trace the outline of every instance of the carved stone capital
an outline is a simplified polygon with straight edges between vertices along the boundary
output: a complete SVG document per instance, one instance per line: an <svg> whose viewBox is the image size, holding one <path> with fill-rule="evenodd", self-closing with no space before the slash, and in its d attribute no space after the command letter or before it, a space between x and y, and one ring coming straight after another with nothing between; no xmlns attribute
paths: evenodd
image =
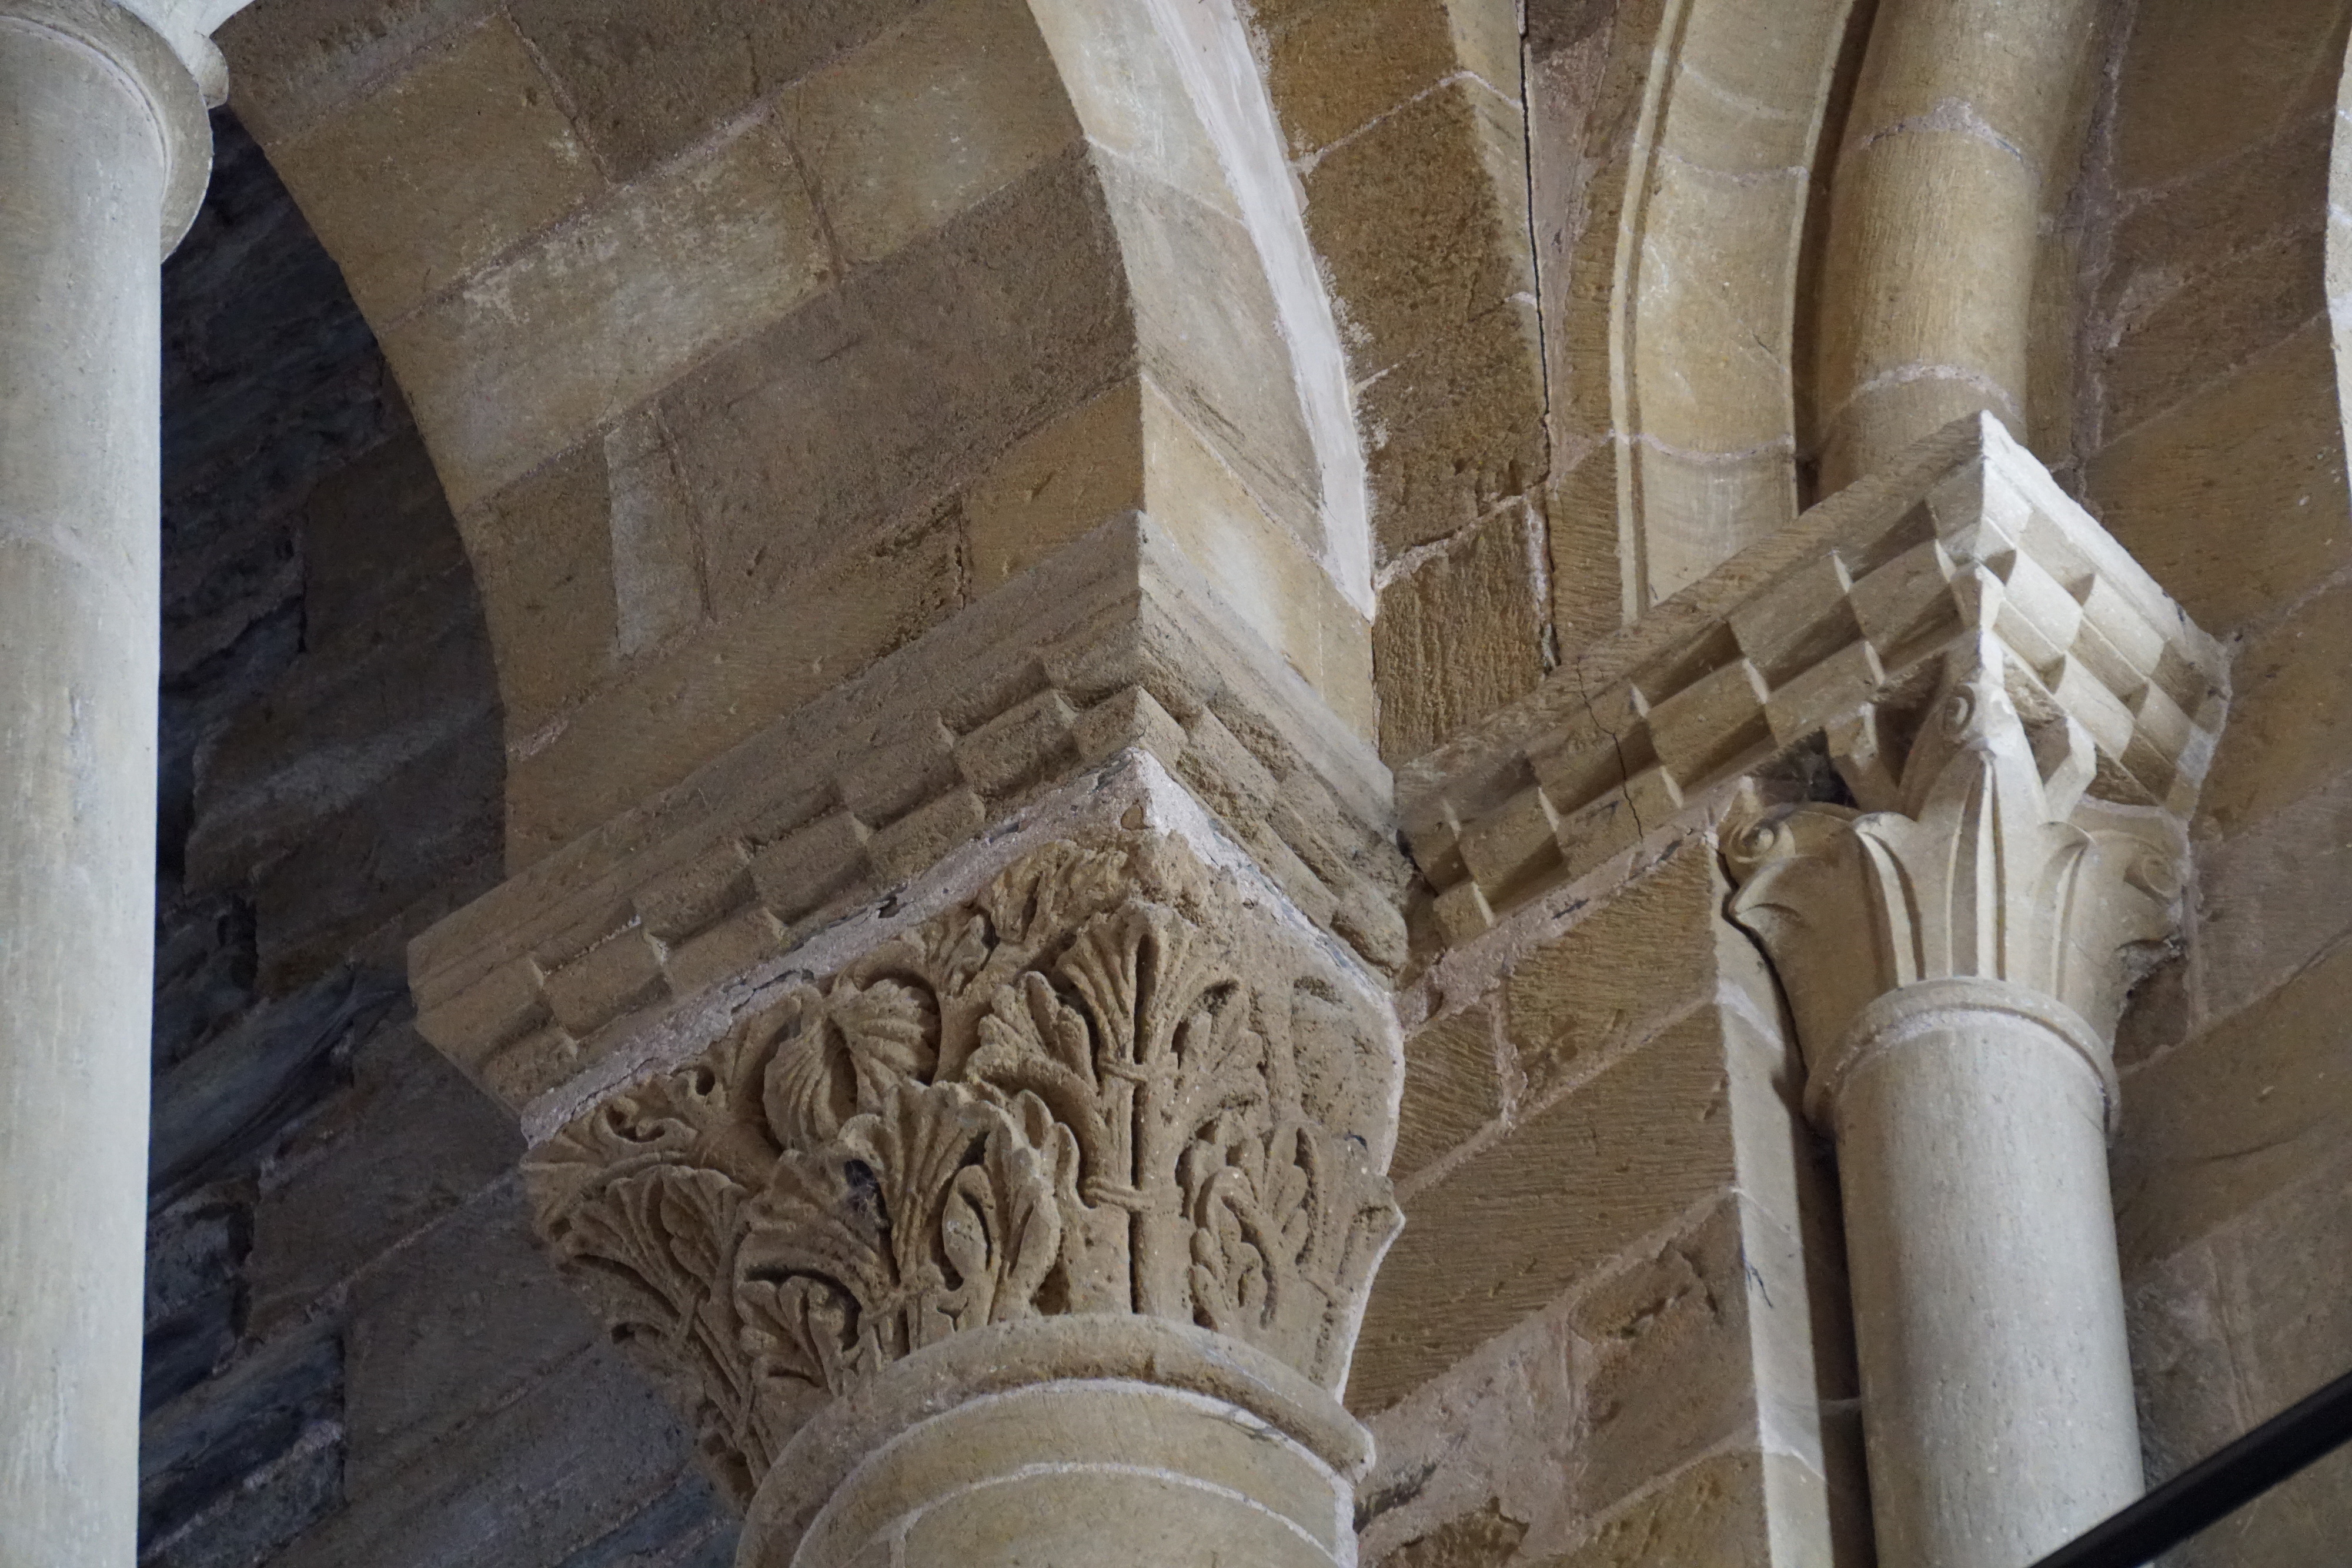
<svg viewBox="0 0 2352 1568"><path fill-rule="evenodd" d="M2063 730L2066 773L2053 821L2065 820L2080 794L2186 817L2209 767L2228 700L2221 651L1995 420L1981 415L1954 423L1885 473L1853 486L1566 664L1509 710L1399 775L1401 815L1416 860L1432 886L1434 922L1453 941L1467 941L1549 890L1590 873L1664 827L1723 821L1738 794L1760 779L1767 794L1803 789L1826 746L1865 810L1897 810L1916 720L1987 639L2000 649L2000 685L2032 734L2038 758Z"/></svg>
<svg viewBox="0 0 2352 1568"><path fill-rule="evenodd" d="M2096 775L2096 751L2079 720L2053 706L2029 723L2013 695L2040 689L1990 629L1945 654L1942 680L1925 709L1900 716L1873 705L1830 731L1831 755L1863 810L1816 802L1762 815L1727 834L1726 855L1740 885L1730 913L1766 944L1780 975L1809 1056L1808 1110L1827 1124L1841 1084L1861 1061L1917 1031L1915 1015L1980 1009L2028 1017L2082 1057L2115 1108L2109 1041L2137 962L2173 931L2187 844L2179 821L2161 806L2120 804L2085 793Z"/></svg>
<svg viewBox="0 0 2352 1568"><path fill-rule="evenodd" d="M1213 868L1178 834L1118 826L1030 849L965 900L861 953L829 976L788 978L699 1056L607 1097L536 1148L525 1162L540 1226L563 1268L686 1407L711 1467L745 1502L803 1426L829 1406L872 1392L889 1369L977 1332L1052 1319L1142 1319L1237 1343L1333 1394L1341 1386L1373 1272L1401 1219L1384 1175L1394 1135L1402 1060L1392 1015L1344 953L1244 870ZM1060 1377L1139 1376L1151 1356L1108 1371L1081 1356Z"/></svg>
<svg viewBox="0 0 2352 1568"><path fill-rule="evenodd" d="M194 221L209 181L213 141L206 109L226 99L226 67L208 32L237 6L215 1L208 7L180 0L0 0L0 26L23 27L61 36L100 55L141 95L152 117L163 156L163 203L160 216L160 253L167 258ZM219 11L222 16L195 26L199 12Z"/></svg>

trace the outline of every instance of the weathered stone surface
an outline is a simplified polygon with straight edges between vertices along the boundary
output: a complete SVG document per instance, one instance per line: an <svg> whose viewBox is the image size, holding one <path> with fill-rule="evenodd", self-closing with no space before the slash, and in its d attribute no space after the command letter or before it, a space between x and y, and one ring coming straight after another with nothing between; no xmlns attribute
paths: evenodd
<svg viewBox="0 0 2352 1568"><path fill-rule="evenodd" d="M1382 753L1398 760L1420 756L1532 688L1541 677L1538 612L1527 575L1528 518L1523 509L1513 506L1484 520L1465 538L1386 586L1373 635L1374 669L1381 697Z"/></svg>
<svg viewBox="0 0 2352 1568"><path fill-rule="evenodd" d="M200 1192L160 1212L150 1224L142 1370L142 1412L150 1412L210 1376L236 1348L238 1339L241 1272L250 1243L250 1214L231 1192Z"/></svg>
<svg viewBox="0 0 2352 1568"><path fill-rule="evenodd" d="M1569 1319L1591 1364L1584 1375L1588 1445L1574 1482L1580 1507L1599 1517L1628 1495L1733 1438L1756 1432L1758 1404L1740 1211L1736 1201L1719 1206L1664 1247L1583 1295Z"/></svg>
<svg viewBox="0 0 2352 1568"><path fill-rule="evenodd" d="M2200 836L2229 841L2245 833L2275 813L2310 797L2339 778L2352 751L2352 587L2322 591L2246 643L2232 664L2232 726L2219 748L2200 805Z"/></svg>
<svg viewBox="0 0 2352 1568"><path fill-rule="evenodd" d="M166 1205L256 1156L297 1121L331 1095L354 1041L367 1036L396 1005L399 988L383 974L345 971L329 976L304 991L259 1008L160 1078L153 1092L153 1122L149 1152L151 1189Z"/></svg>
<svg viewBox="0 0 2352 1568"><path fill-rule="evenodd" d="M1773 1017L1777 1008L1772 980L1753 944L1720 915L1728 888L1712 857L1696 849L1667 858L1663 866L1582 916L1567 933L1519 959L1504 983L1507 1025L1530 1102L1540 1099L1556 1082L1584 1071L1592 1060L1648 1037L1686 1009L1710 999L1738 999L1760 1019Z"/></svg>
<svg viewBox="0 0 2352 1568"><path fill-rule="evenodd" d="M1369 5L1332 4L1256 7L1260 25L1273 23L1266 48L1269 90L1280 104L1284 130L1295 157L1314 153L1416 96L1453 71L1456 64L1455 41L1443 5L1434 0L1376 0Z"/></svg>
<svg viewBox="0 0 2352 1568"><path fill-rule="evenodd" d="M2117 1223L2126 1274L2172 1253L2301 1178L2326 1151L2338 1147L2352 1119L2352 1078L2330 998L2352 979L2352 946L2338 942L2263 1001L2209 1025L2200 1035L2125 1078L2125 1134L2115 1155Z"/></svg>
<svg viewBox="0 0 2352 1568"><path fill-rule="evenodd" d="M1489 1514L1526 1527L1525 1554L1535 1559L1574 1538L1580 1523L1566 1479L1577 1461L1582 1417L1573 1343L1557 1304L1505 1332L1368 1422L1378 1447L1373 1469L1359 1482L1356 1512L1360 1552L1367 1563L1417 1541L1460 1539L1448 1529L1465 1518Z"/></svg>
<svg viewBox="0 0 2352 1568"><path fill-rule="evenodd" d="M1081 1561L1112 1531L1121 1543L1121 1560L1142 1568L1181 1568L1229 1560L1267 1564L1267 1568L1320 1568L1333 1561L1267 1511L1230 1508L1203 1517L1202 1489L1175 1477L1139 1471L1072 1469L961 1493L919 1516L908 1530L903 1549L914 1562L965 1562L976 1568L1022 1568L1030 1562ZM877 1568L882 1559L860 1557L851 1568Z"/></svg>
<svg viewBox="0 0 2352 1568"><path fill-rule="evenodd" d="M2107 445L2085 466L2084 497L2112 533L2200 622L2219 634L2250 625L2340 568L2352 553L2352 496L2347 496L2341 421L2320 389L2333 387L2332 344L2326 322L2315 319L2211 385L2197 398L2147 422ZM2217 516L2232 520L2225 531L2211 527Z"/></svg>
<svg viewBox="0 0 2352 1568"><path fill-rule="evenodd" d="M1356 607L1340 593L1324 562L1310 553L1311 530L1302 538L1294 520L1279 521L1239 476L1215 443L1147 379L1141 404L1145 508L1176 538L1217 593L1307 682L1356 734L1370 741L1377 730L1370 628Z"/></svg>
<svg viewBox="0 0 2352 1568"><path fill-rule="evenodd" d="M1492 1501L1485 1509L1454 1519L1378 1559L1379 1568L1486 1568L1489 1564L1508 1561L1528 1533L1527 1523L1507 1517Z"/></svg>
<svg viewBox="0 0 2352 1568"><path fill-rule="evenodd" d="M341 1503L344 1452L335 1281L415 1221L416 1191L467 1187L464 1141L478 1095L425 1057L460 1100L376 1093L396 1024L369 1031L397 997L362 936L437 896L467 896L468 866L494 861L500 747L486 643L463 549L428 460L352 301L257 149L223 115L213 194L189 245L167 274L164 764L159 861L168 875L158 931L156 1198L206 1183L153 1217L148 1346L150 1507L142 1560L175 1568L246 1568ZM490 1122L481 1181L510 1157L507 1132ZM287 1255L293 1214L307 1215L302 1259Z"/></svg>
<svg viewBox="0 0 2352 1568"><path fill-rule="evenodd" d="M360 1271L349 1285L344 1410L347 1491L355 1498L375 1490L398 1491L398 1473L465 1427L495 1410L600 1338L595 1323L534 1243L520 1180L510 1172Z"/></svg>
<svg viewBox="0 0 2352 1568"><path fill-rule="evenodd" d="M1539 487L1545 473L1538 322L1532 302L1516 298L1501 302L1385 371L1361 393L1360 414L1381 435L1368 465L1379 525L1378 547L1388 557L1457 534L1494 510ZM1536 586L1523 565L1527 593L1530 598Z"/></svg>
<svg viewBox="0 0 2352 1568"><path fill-rule="evenodd" d="M593 1345L530 1384L519 1396L425 1450L400 1475L398 1484L360 1495L287 1546L271 1568L501 1568L516 1563L560 1563L599 1540L677 1484L687 1448L664 1407L641 1377L611 1348Z"/></svg>
<svg viewBox="0 0 2352 1568"><path fill-rule="evenodd" d="M476 588L467 576L475 565L450 516L425 444L403 418L383 442L311 484L298 513L307 652L359 664L391 642L430 641L448 623L463 622L480 627Z"/></svg>
<svg viewBox="0 0 2352 1568"><path fill-rule="evenodd" d="M2323 1159L2314 1172L2133 1279L2135 1365L2141 1380L2144 1423L2152 1479L2176 1473L2336 1376L2352 1351L2352 1322L2333 1268L2352 1233L2352 1167L2337 1153ZM2199 1564L2320 1561L2347 1520L2346 1467L2339 1454L2232 1516L2192 1542L2183 1560Z"/></svg>
<svg viewBox="0 0 2352 1568"><path fill-rule="evenodd" d="M2326 201L2333 115L2315 104L2269 140L2226 151L2156 189L2135 191L2130 204L2114 216L2105 276L2096 286L2093 308L2119 314L2158 308L2211 267L2292 235L2318 232L2324 224L2310 204ZM2218 150L2198 148L2201 159Z"/></svg>
<svg viewBox="0 0 2352 1568"><path fill-rule="evenodd" d="M494 737L484 747L479 733L495 716L487 650L476 615L452 612L416 639L395 639L342 658L331 652L297 663L273 688L209 736L195 800L196 815L184 852L190 884L206 890L237 885L264 873L284 848L367 801L371 794L425 755L477 749L494 786L500 759ZM453 788L442 800L445 807L458 795Z"/></svg>
<svg viewBox="0 0 2352 1568"><path fill-rule="evenodd" d="M2168 408L2188 401L2236 366L2289 337L2324 307L2324 234L2315 222L2307 230L2291 233L2219 261L2156 306L2128 319L2099 365L2104 428L2118 435Z"/></svg>
<svg viewBox="0 0 2352 1568"><path fill-rule="evenodd" d="M1500 1054L1491 1014L1485 1006L1475 1006L1432 1023L1408 1038L1405 1046L1406 1072L1392 1174L1402 1180L1452 1150L1472 1134L1496 1121L1504 1109Z"/></svg>
<svg viewBox="0 0 2352 1568"><path fill-rule="evenodd" d="M1803 351L1789 302L1838 298L1808 276L1826 228L1822 194L1842 104L1865 38L1840 0L1811 0L1767 11L1728 5L1673 13L1648 6L1532 5L1528 16L1528 143L1552 436L1551 591L1563 649L1576 649L1617 628L1763 534L1780 529L1799 502L1800 449L1818 439L1813 377L1788 371Z"/></svg>
<svg viewBox="0 0 2352 1568"><path fill-rule="evenodd" d="M1554 1300L1618 1250L1729 1181L1735 1166L1724 1106L1723 1037L1717 1021L1704 1013L1688 1019L1624 1057L1575 1092L1533 1112L1507 1134L1412 1198L1405 1228L1383 1267L1367 1314L1349 1396L1352 1408L1382 1409L1478 1344ZM1580 1195L1575 1204L1561 1203L1563 1191Z"/></svg>
<svg viewBox="0 0 2352 1568"><path fill-rule="evenodd" d="M776 89L861 48L917 9L916 0L831 0L778 8L757 0L658 0L622 10L580 5L569 0L518 0L508 8L520 34L533 45L568 96L581 134L618 178L626 180L677 153Z"/></svg>
<svg viewBox="0 0 2352 1568"><path fill-rule="evenodd" d="M482 713L474 723L386 777L376 801L354 804L313 825L297 851L275 860L254 882L258 956L265 979L276 988L302 984L328 969L341 952L363 966L391 970L410 937L489 884L497 869L498 824L492 811L500 773L495 714ZM466 803L463 813L451 810L453 800Z"/></svg>
<svg viewBox="0 0 2352 1568"><path fill-rule="evenodd" d="M502 16L495 16L436 41L388 83L296 139L275 144L273 160L339 263L353 297L373 322L390 323L530 235L601 194L604 183L523 39ZM503 155L485 160L488 148L499 148Z"/></svg>
<svg viewBox="0 0 2352 1568"><path fill-rule="evenodd" d="M700 1475L689 1473L652 1501L637 1516L563 1560L560 1568L733 1568L740 1524L734 1512Z"/></svg>
<svg viewBox="0 0 2352 1568"><path fill-rule="evenodd" d="M769 602L780 585L840 551L935 507L956 484L974 477L1016 439L1101 392L1131 366L1130 326L1111 235L1084 160L1064 154L887 261L853 275L844 288L729 349L666 392L659 403L698 514L713 612L723 619Z"/></svg>
<svg viewBox="0 0 2352 1568"><path fill-rule="evenodd" d="M1097 168L1129 287L1139 366L1159 392L1233 470L1265 512L1317 551L1324 544L1318 497L1323 485L1276 304L1255 239L1246 225L1218 205L1154 178L1122 160L1101 160Z"/></svg>
<svg viewBox="0 0 2352 1568"><path fill-rule="evenodd" d="M498 661L498 681L509 734L531 737L610 678L617 650L618 617L610 522L612 504L604 443L585 442L496 495L468 517L467 544Z"/></svg>
<svg viewBox="0 0 2352 1568"><path fill-rule="evenodd" d="M2335 0L2290 0L2267 11L2250 26L2231 26L2195 5L2168 0L2137 20L2121 65L2116 180L2127 189L2167 185L2268 138L2283 124L2329 105L2340 69L2341 9Z"/></svg>
<svg viewBox="0 0 2352 1568"><path fill-rule="evenodd" d="M292 1448L238 1481L236 1490L168 1534L142 1545L140 1560L144 1568L237 1568L269 1560L280 1546L336 1507L341 1500L342 1451L333 1425L320 1421L305 1427Z"/></svg>
<svg viewBox="0 0 2352 1568"><path fill-rule="evenodd" d="M790 617L752 610L723 622L651 661L569 713L559 732L510 767L508 784L508 864L516 869L535 862L627 807L682 779L701 765L940 622L958 604L960 537L949 518L928 519L839 557L803 584L807 608Z"/></svg>
<svg viewBox="0 0 2352 1568"><path fill-rule="evenodd" d="M1112 516L1146 507L1141 384L1127 380L1013 444L964 491L962 505L974 593L986 594Z"/></svg>
<svg viewBox="0 0 2352 1568"><path fill-rule="evenodd" d="M381 1032L354 1053L352 1090L310 1126L255 1211L253 1251L248 1276L250 1323L263 1332L299 1315L368 1262L446 1213L510 1166L521 1148L504 1113L467 1083L404 1024Z"/></svg>
<svg viewBox="0 0 2352 1568"><path fill-rule="evenodd" d="M933 0L918 26L898 28L785 93L778 111L793 143L802 151L833 242L851 267L888 256L1017 180L1075 141L1079 131L1024 0Z"/></svg>
<svg viewBox="0 0 2352 1568"><path fill-rule="evenodd" d="M1630 1504L1600 1525L1585 1543L1546 1568L1643 1568L1652 1563L1704 1563L1712 1568L1761 1568L1778 1563L1766 1499L1767 1470L1790 1462L1770 1454L1739 1454L1703 1460L1675 1478L1660 1490Z"/></svg>
<svg viewBox="0 0 2352 1568"><path fill-rule="evenodd" d="M1318 160L1305 179L1308 224L1347 309L1351 347L1368 371L1393 365L1419 347L1438 340L1509 297L1533 294L1533 270L1524 227L1525 132L1517 108L1475 79L1457 78L1401 107Z"/></svg>
<svg viewBox="0 0 2352 1568"><path fill-rule="evenodd" d="M209 1504L249 1475L262 1471L306 1445L337 1449L330 1462L339 1469L341 1348L331 1332L299 1324L244 1354L217 1376L149 1416L142 1426L140 1503L142 1537L163 1541L197 1520Z"/></svg>
<svg viewBox="0 0 2352 1568"><path fill-rule="evenodd" d="M541 233L415 313L385 326L382 345L408 392L454 508L461 517L508 483L673 382L691 363L784 316L832 279L832 267L804 183L776 125L763 120L580 212L575 220Z"/></svg>
<svg viewBox="0 0 2352 1568"><path fill-rule="evenodd" d="M296 136L363 95L369 87L399 74L403 63L446 35L495 11L491 0L322 0L301 7L270 4L245 9L225 24L217 37L237 82L238 113L261 138L273 143Z"/></svg>

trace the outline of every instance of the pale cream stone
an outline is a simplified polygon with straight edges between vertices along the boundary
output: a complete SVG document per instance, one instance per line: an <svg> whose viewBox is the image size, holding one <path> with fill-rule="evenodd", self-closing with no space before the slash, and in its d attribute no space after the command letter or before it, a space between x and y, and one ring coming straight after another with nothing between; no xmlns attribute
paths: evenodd
<svg viewBox="0 0 2352 1568"><path fill-rule="evenodd" d="M1275 519L1215 448L1155 383L1142 383L1140 413L1146 510L1168 527L1218 592L1305 678L1357 734L1370 741L1377 732L1377 699L1373 679L1370 624L1341 591L1298 536Z"/></svg>
<svg viewBox="0 0 2352 1568"><path fill-rule="evenodd" d="M907 1564L1018 1563L1069 1559L1177 1566L1222 1563L1327 1564L1352 1560L1351 1495L1331 1467L1281 1431L1222 1400L1145 1383L1094 1379L1043 1382L971 1400L895 1437L866 1458L816 1519L790 1560L795 1568L835 1568L876 1540L901 1542ZM751 1564L784 1563L779 1542L758 1539Z"/></svg>
<svg viewBox="0 0 2352 1568"><path fill-rule="evenodd" d="M1801 424L1791 374L1809 192L1826 182L1813 164L1846 31L1848 0L1772 5L1702 2L1676 9L1619 7L1612 26L1529 56L1529 141L1551 418L1551 591L1563 643L1573 649L1627 623L1793 517Z"/></svg>
<svg viewBox="0 0 2352 1568"><path fill-rule="evenodd" d="M2074 92L2096 8L2086 0L1905 0L1876 15L1845 131L1826 248L1821 362L1823 488L1832 491L1886 464L1913 441L1976 409L1990 409L2021 436L2027 428L2032 291L2041 218L2067 180L2061 165L2075 120Z"/></svg>
<svg viewBox="0 0 2352 1568"><path fill-rule="evenodd" d="M1204 391L1212 416L1200 422L1225 441L1227 455L1272 512L1313 549L1341 594L1368 614L1372 605L1372 555L1363 444L1351 415L1351 388L1330 281L1302 220L1297 183L1251 33L1233 0L1187 6L1038 0L1033 7L1074 107L1097 153L1095 162L1121 240L1143 364L1167 386ZM1235 318L1256 317L1269 330L1234 332ZM1224 287L1201 287L1213 272Z"/></svg>
<svg viewBox="0 0 2352 1568"><path fill-rule="evenodd" d="M1344 1483L1362 1474L1371 1457L1367 1434L1327 1392L1265 1353L1191 1324L1134 1314L1092 1313L1006 1322L952 1334L894 1364L818 1414L793 1442L751 1505L745 1527L746 1563L782 1564L804 1540L812 1552L827 1552L846 1531L829 1528L837 1522L888 1518L897 1503L899 1539L938 1556L947 1509L923 1531L921 1500L953 1501L921 1483L944 1472L976 1478L964 1498L1027 1475L1086 1473L1107 1448L1170 1463L1100 1466L1197 1492L1205 1483L1225 1495L1192 1498L1187 1512L1206 1531L1239 1531L1260 1553L1274 1546L1278 1563L1305 1544L1310 1563L1355 1562ZM1076 1512L1093 1532L1107 1527L1080 1500L1069 1506L1021 1511L1060 1561L1090 1561L1092 1554L1063 1535ZM1213 1568L1213 1557L1182 1555L1192 1538L1154 1510L1152 1539L1125 1541L1119 1558ZM985 1514L991 1549L1020 1551L1022 1519ZM1122 1415L1149 1409L1166 1433L1120 1429ZM1276 1527L1270 1539L1248 1531L1251 1516ZM994 1436L996 1442L964 1444L965 1434ZM1244 1483L1222 1487L1213 1475Z"/></svg>
<svg viewBox="0 0 2352 1568"><path fill-rule="evenodd" d="M131 1563L138 1531L142 1266L146 1210L159 620L159 248L167 253L189 223L210 165L210 136L197 81L163 37L133 12L95 0L13 0L0 6L0 1562L90 1565Z"/></svg>
<svg viewBox="0 0 2352 1568"><path fill-rule="evenodd" d="M2142 1480L2105 1142L2116 1105L2111 1040L2130 975L2126 955L2162 940L2172 923L2187 848L2179 821L2148 807L2119 807L2084 795L2095 770L2088 735L2063 714L2030 734L2006 688L2011 654L1985 634L1947 657L1942 687L1899 769L1881 760L1868 781L1900 775L1893 798L1856 787L1868 811L1804 806L1734 841L1730 860L1745 883L1731 909L1770 949L1807 1051L1809 1109L1838 1139L1880 1561L1995 1568L2053 1550L2136 1496Z"/></svg>

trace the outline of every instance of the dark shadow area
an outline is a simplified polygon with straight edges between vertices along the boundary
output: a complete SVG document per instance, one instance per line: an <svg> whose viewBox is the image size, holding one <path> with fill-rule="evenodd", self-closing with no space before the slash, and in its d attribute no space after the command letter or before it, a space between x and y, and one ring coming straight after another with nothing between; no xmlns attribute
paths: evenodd
<svg viewBox="0 0 2352 1568"><path fill-rule="evenodd" d="M160 727L156 1000L142 1500L142 1561L194 1565L256 1562L335 1503L341 1479L343 1351L331 1312L305 1312L278 1333L254 1319L251 1269L258 1209L309 1133L354 1094L353 1059L407 1031L403 943L422 924L488 887L498 877L503 767L499 709L484 622L454 519L369 329L262 152L224 110L210 193L193 231L164 269L163 662Z"/></svg>

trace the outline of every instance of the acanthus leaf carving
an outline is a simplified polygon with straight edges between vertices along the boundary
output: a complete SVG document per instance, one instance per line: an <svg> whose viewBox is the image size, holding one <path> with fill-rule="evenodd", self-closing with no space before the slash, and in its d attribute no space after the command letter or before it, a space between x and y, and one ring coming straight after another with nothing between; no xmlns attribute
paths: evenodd
<svg viewBox="0 0 2352 1568"><path fill-rule="evenodd" d="M901 1357L961 1331L1035 1314L1129 1312L1198 1323L1273 1353L1331 1387L1342 1378L1370 1276L1401 1219L1383 1175L1398 1069L1384 1010L1349 998L1312 944L1266 933L1223 877L1164 842L1136 836L1099 849L1058 842L1016 861L971 900L881 946L822 986L803 985L740 1024L702 1059L610 1098L527 1159L541 1228L568 1271L589 1284L617 1335L652 1360L694 1409L704 1445L730 1485L748 1487L814 1411Z"/></svg>
<svg viewBox="0 0 2352 1568"><path fill-rule="evenodd" d="M1895 768L1892 731L1872 712L1832 737L1834 754L1864 810L1814 802L1764 816L1730 833L1726 856L1740 886L1730 913L1763 941L1780 975L1811 1061L1809 1101L1823 1116L1851 1024L1875 998L1922 982L1953 978L1993 979L2053 999L2085 1021L2084 1039L2109 1040L2140 955L2151 953L2172 932L2186 844L2179 821L2160 808L2122 805L2092 797L2094 750L2078 723L2060 712L2029 726L2006 681L2011 655L1988 632L1947 654L1943 680Z"/></svg>

